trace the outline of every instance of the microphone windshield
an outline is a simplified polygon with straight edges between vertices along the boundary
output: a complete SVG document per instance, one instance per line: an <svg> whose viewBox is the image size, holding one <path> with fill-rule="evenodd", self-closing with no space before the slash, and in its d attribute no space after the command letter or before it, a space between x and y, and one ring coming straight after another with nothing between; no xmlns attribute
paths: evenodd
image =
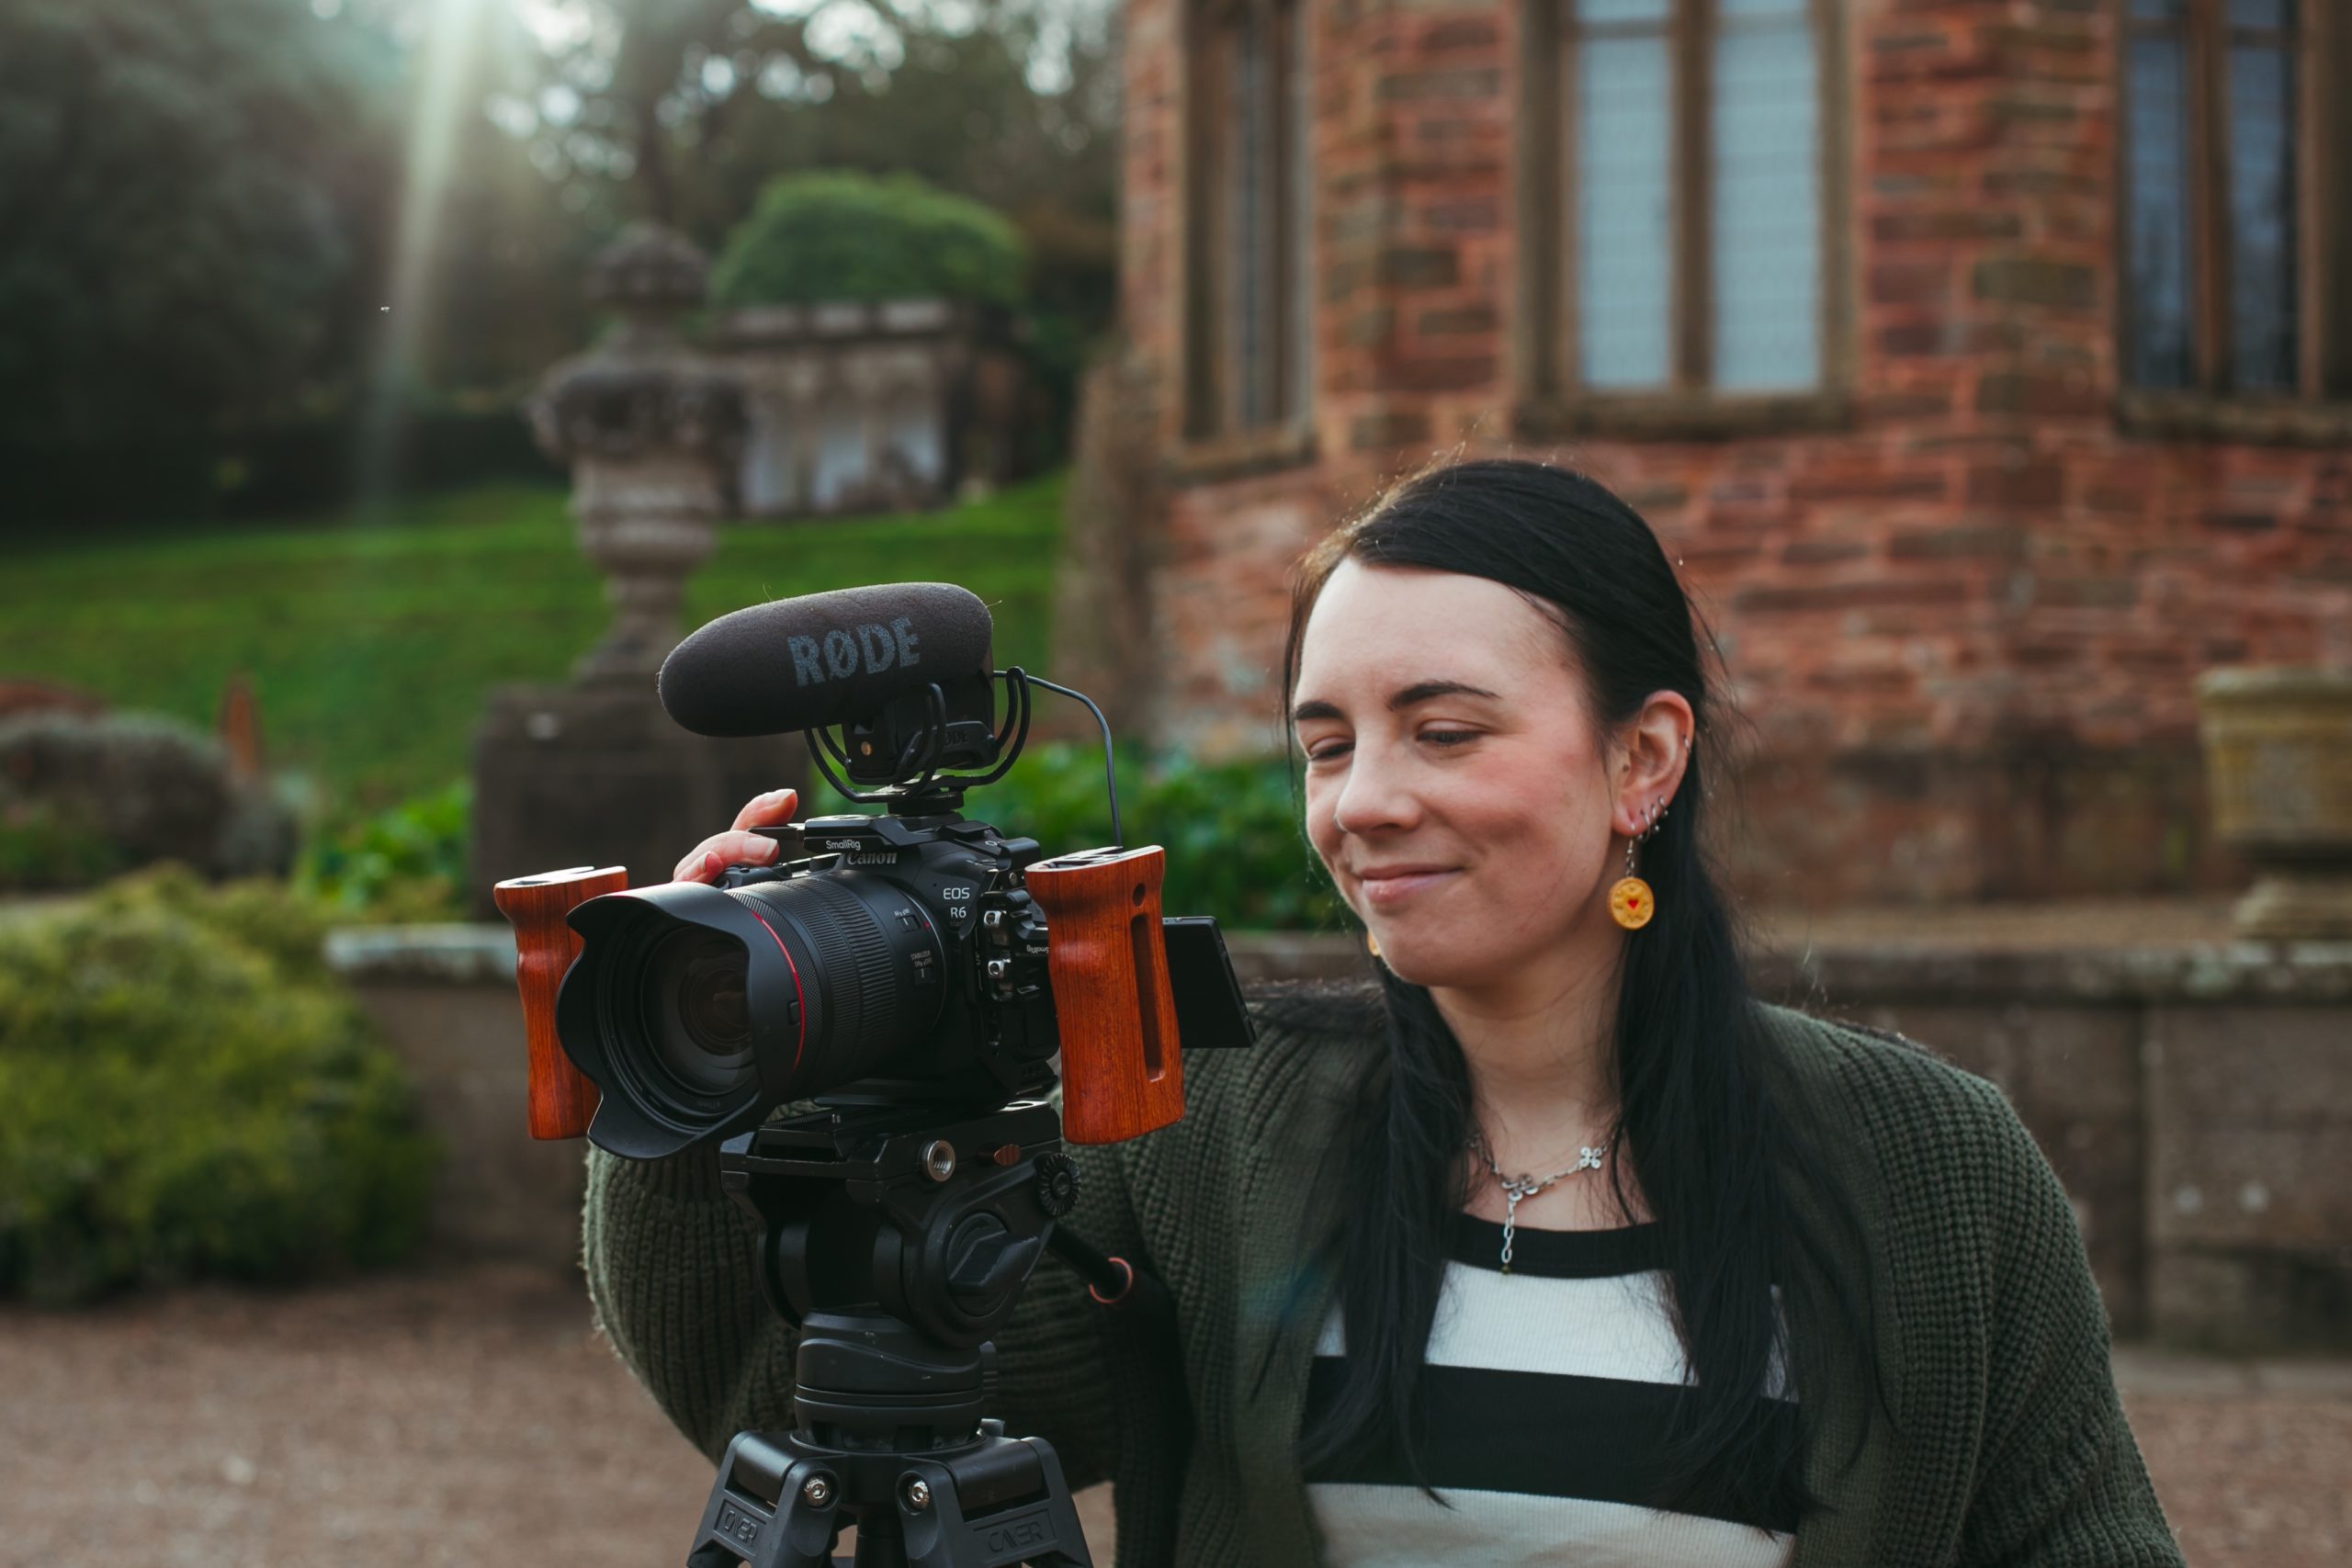
<svg viewBox="0 0 2352 1568"><path fill-rule="evenodd" d="M982 601L964 588L947 583L920 582L858 587L766 603L729 614L701 626L670 653L659 673L659 697L672 719L691 731L712 737L744 738L823 728L876 715L895 698L935 682L950 691L959 682L990 676L992 621Z"/></svg>

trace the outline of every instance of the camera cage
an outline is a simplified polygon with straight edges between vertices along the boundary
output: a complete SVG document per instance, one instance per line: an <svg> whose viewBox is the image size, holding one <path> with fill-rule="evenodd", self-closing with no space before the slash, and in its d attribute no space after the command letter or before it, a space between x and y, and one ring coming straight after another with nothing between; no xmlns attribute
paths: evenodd
<svg viewBox="0 0 2352 1568"><path fill-rule="evenodd" d="M1072 698L1091 711L1102 738L1112 843L1039 861L1034 840L1006 840L1006 848L1026 845L1013 869L1029 892L1012 897L1050 919L1056 934L1049 947L1032 934L1053 999L1043 1026L1059 1035L1065 1123L1076 1143L1120 1142L1182 1117L1177 1044L1249 1046L1254 1034L1222 939L1208 917L1163 919L1159 897L1166 856L1159 847L1124 848L1112 733L1101 707L1084 694L1013 667L899 692L877 711L801 731L820 772L844 798L886 808L874 818L809 818L809 825L868 822L885 840L913 831L927 840L960 818L965 790L1003 779L1026 748L1035 685ZM576 1023L578 964L596 931L612 931L611 909L582 908L617 894L616 904L666 906L676 885L631 888L621 867L577 867L501 882L493 899L518 931L517 973L530 1051L530 1134L539 1140L583 1135L604 1104L605 1062L577 1062L576 1043L603 1056ZM951 725L981 728L986 765L946 771ZM734 867L715 892L788 876L789 848L775 867ZM873 761L876 734L896 739L887 764ZM992 722L994 682L1008 687L1002 723ZM797 823L761 831L786 846L802 828ZM892 781L876 790L854 787L859 773ZM972 726L976 695L991 722ZM689 919L708 930L737 922ZM975 751L969 733L952 743Z"/></svg>

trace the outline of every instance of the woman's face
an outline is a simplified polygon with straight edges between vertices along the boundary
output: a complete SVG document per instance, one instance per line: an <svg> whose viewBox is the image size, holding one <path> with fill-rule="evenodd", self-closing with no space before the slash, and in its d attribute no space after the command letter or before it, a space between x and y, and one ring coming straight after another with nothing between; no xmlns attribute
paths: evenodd
<svg viewBox="0 0 2352 1568"><path fill-rule="evenodd" d="M1616 773L1561 628L1514 591L1483 577L1364 565L1351 558L1331 574L1313 608L1303 637L1294 714L1305 763L1307 834L1345 898L1377 941L1384 961L1403 978L1425 986L1475 989L1512 982L1597 916L1607 926L1603 885L1623 872L1611 856Z"/></svg>

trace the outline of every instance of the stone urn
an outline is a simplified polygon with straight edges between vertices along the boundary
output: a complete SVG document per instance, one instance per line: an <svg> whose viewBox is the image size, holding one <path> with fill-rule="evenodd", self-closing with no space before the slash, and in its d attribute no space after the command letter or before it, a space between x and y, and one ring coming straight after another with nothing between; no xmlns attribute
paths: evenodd
<svg viewBox="0 0 2352 1568"><path fill-rule="evenodd" d="M2352 671L2279 668L2236 668L2208 671L2197 687L2215 826L2221 837L2256 866L2257 880L2235 910L2239 933L2259 939L2352 938Z"/></svg>
<svg viewBox="0 0 2352 1568"><path fill-rule="evenodd" d="M477 915L497 919L492 889L498 880L582 863L624 866L634 886L664 881L681 852L730 819L744 799L805 779L805 750L790 738L719 739L686 733L659 705L655 673L680 637L683 591L689 574L712 553L743 435L743 399L734 375L685 341L676 323L704 299L705 259L683 236L640 226L599 254L586 293L618 319L595 349L552 367L526 408L542 447L571 468L578 544L607 578L613 621L564 685L502 684L489 692L474 741L474 790L469 879Z"/></svg>
<svg viewBox="0 0 2352 1568"><path fill-rule="evenodd" d="M575 666L579 679L632 681L652 674L682 635L679 615L684 582L716 547L715 523L724 508L744 433L744 398L731 371L684 341L677 318L703 302L707 267L701 253L682 235L639 224L598 255L588 279L588 299L616 312L618 323L596 350L551 368L526 409L540 446L573 470L573 508L582 551L605 573L615 617L604 639Z"/></svg>

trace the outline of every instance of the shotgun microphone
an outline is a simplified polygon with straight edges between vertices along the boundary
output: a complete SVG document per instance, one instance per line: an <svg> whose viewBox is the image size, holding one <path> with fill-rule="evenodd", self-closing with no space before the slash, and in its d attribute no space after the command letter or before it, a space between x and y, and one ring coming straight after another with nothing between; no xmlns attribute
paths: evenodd
<svg viewBox="0 0 2352 1568"><path fill-rule="evenodd" d="M671 717L686 729L710 737L742 738L823 728L879 714L899 697L935 682L946 690L991 678L991 618L984 604L969 591L949 583L916 582L857 587L766 603L715 618L687 637L665 659L658 679L659 698Z"/></svg>

